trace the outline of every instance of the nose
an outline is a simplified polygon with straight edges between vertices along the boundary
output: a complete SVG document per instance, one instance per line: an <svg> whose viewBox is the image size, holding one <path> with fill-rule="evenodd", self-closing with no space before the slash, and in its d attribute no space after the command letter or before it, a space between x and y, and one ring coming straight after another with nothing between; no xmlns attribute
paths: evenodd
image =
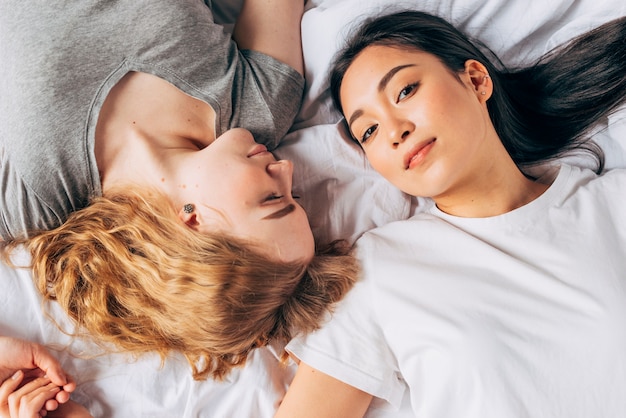
<svg viewBox="0 0 626 418"><path fill-rule="evenodd" d="M407 118L401 117L397 117L389 121L389 136L391 144L393 148L397 148L400 144L404 142L409 135L415 130L415 125Z"/></svg>
<svg viewBox="0 0 626 418"><path fill-rule="evenodd" d="M282 194L286 195L291 196L291 192L293 179L293 163L288 160L279 160L269 164L266 168L267 173L274 179L276 180L278 184Z"/></svg>
<svg viewBox="0 0 626 418"><path fill-rule="evenodd" d="M288 160L279 160L270 163L267 165L266 170L272 177L287 178L291 181L293 174L293 163Z"/></svg>

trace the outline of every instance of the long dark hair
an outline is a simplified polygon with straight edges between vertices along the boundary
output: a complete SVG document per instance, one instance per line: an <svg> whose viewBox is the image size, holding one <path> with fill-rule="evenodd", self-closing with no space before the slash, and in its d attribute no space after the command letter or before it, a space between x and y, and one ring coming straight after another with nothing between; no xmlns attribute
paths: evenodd
<svg viewBox="0 0 626 418"><path fill-rule="evenodd" d="M405 11L370 19L356 31L346 45L337 55L330 76L331 97L338 109L342 111L339 92L345 72L362 50L371 45L378 45L414 49L435 55L455 74L462 72L467 59L474 59L484 64L490 75L494 86L493 93L487 104L491 119L501 140L514 161L521 168L560 157L572 150L585 150L596 157L598 173L603 169L604 161L602 150L586 138L594 124L617 108L624 100L626 88L626 18L616 19L584 34L544 55L534 64L526 68L508 69L488 47L466 35L441 18L419 11Z"/></svg>

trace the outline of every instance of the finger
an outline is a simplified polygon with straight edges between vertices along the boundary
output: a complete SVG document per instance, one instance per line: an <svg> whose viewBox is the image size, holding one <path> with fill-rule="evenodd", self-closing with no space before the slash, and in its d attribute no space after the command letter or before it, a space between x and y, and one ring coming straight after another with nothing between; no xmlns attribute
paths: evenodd
<svg viewBox="0 0 626 418"><path fill-rule="evenodd" d="M15 400L11 399L10 405L11 409L18 412L20 417L33 417L39 415L44 405L49 399L53 398L60 389L56 384L50 382L43 386L38 387L22 396L15 396Z"/></svg>
<svg viewBox="0 0 626 418"><path fill-rule="evenodd" d="M6 405L8 402L8 398L10 394L17 390L22 381L24 377L24 373L19 369L13 376L3 382L0 386L0 405Z"/></svg>
<svg viewBox="0 0 626 418"><path fill-rule="evenodd" d="M41 377L33 380L19 387L11 393L8 397L11 398L20 398L28 395L28 394L48 385L57 386L51 383L49 379L45 377Z"/></svg>
<svg viewBox="0 0 626 418"><path fill-rule="evenodd" d="M63 386L68 383L66 375L57 359L48 352L45 348L35 343L32 347L32 353L34 365L42 370L44 370L53 383L59 386Z"/></svg>
<svg viewBox="0 0 626 418"><path fill-rule="evenodd" d="M36 412L44 409L44 405L51 399L53 399L57 392L61 389L53 383L49 383L49 384L43 387L38 388L32 392L23 397L28 403L32 405L32 410Z"/></svg>
<svg viewBox="0 0 626 418"><path fill-rule="evenodd" d="M0 395L4 400L11 393L18 389L23 380L24 376L23 371L19 370L15 372L11 378L5 380L0 386Z"/></svg>
<svg viewBox="0 0 626 418"><path fill-rule="evenodd" d="M59 406L58 398L60 393L64 392L60 392L58 393L57 393L55 398L49 400L45 403L44 408L47 411L52 411L56 410ZM69 399L69 395L67 395L68 401Z"/></svg>
<svg viewBox="0 0 626 418"><path fill-rule="evenodd" d="M55 398L58 403L61 404L68 402L70 398L70 393L67 392L63 390L64 391L60 391ZM49 409L47 410L51 410L53 409Z"/></svg>
<svg viewBox="0 0 626 418"><path fill-rule="evenodd" d="M38 378L23 385L8 395L8 406L12 417L15 416L23 416L19 413L26 413L21 411L32 412L31 417L40 410L43 404L31 411L27 411L22 408L28 408L27 404L29 403L29 397L42 391L44 392L53 388L56 386L50 382L50 380L46 378ZM48 395L53 397L57 392L53 392Z"/></svg>
<svg viewBox="0 0 626 418"><path fill-rule="evenodd" d="M68 374L65 374L66 382L63 386L64 391L70 393L74 391L76 387L76 382L72 376Z"/></svg>
<svg viewBox="0 0 626 418"><path fill-rule="evenodd" d="M58 407L58 404L62 404L68 402L70 399L70 394L74 391L76 387L76 383L71 375L67 374L66 376L68 383L63 386L63 390L58 393L56 397L57 405L50 408L45 408L50 412Z"/></svg>

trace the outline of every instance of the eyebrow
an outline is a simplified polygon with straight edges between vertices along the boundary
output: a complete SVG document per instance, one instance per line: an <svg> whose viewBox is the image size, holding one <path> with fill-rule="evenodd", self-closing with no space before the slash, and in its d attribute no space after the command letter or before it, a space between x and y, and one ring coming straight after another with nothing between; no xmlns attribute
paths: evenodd
<svg viewBox="0 0 626 418"><path fill-rule="evenodd" d="M381 92L386 88L388 84L395 75L400 71L406 68L415 66L417 64L403 64L405 65L400 65L393 68L388 71L381 79L378 84L378 91ZM357 109L351 116L348 122L348 126L351 126L354 121L359 117L363 115L363 110Z"/></svg>
<svg viewBox="0 0 626 418"><path fill-rule="evenodd" d="M289 214L295 210L295 206L294 204L290 204L285 207L262 218L264 220L274 219L278 219L283 217Z"/></svg>

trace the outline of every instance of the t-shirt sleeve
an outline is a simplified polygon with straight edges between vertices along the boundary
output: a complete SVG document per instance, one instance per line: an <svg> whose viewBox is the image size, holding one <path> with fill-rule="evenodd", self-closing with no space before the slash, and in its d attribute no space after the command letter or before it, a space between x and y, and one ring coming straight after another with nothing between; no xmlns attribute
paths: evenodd
<svg viewBox="0 0 626 418"><path fill-rule="evenodd" d="M373 315L369 285L364 282L359 282L338 306L325 325L317 331L306 336L296 337L285 347L289 353L310 366L326 374L388 402L395 409L400 408L405 386L397 370L395 359L384 340L383 335Z"/></svg>
<svg viewBox="0 0 626 418"><path fill-rule="evenodd" d="M243 66L243 70L235 80L233 88L234 101L233 116L230 128L243 126L254 132L256 141L263 143L271 150L275 148L286 134L292 125L301 105L305 84L303 76L291 67L265 54L251 50L242 50L240 54Z"/></svg>

